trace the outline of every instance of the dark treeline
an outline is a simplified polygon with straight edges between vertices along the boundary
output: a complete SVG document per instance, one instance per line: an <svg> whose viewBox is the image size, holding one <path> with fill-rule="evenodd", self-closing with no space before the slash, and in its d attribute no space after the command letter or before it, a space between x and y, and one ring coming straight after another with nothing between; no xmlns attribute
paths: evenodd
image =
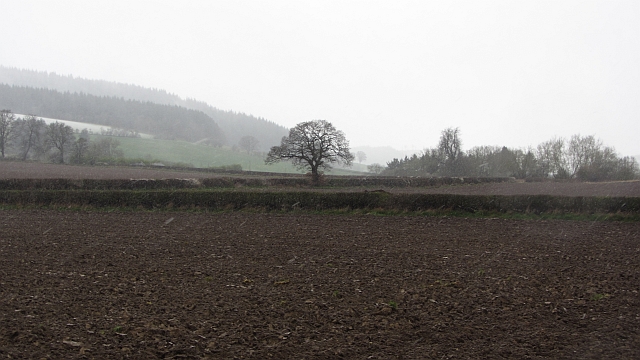
<svg viewBox="0 0 640 360"><path fill-rule="evenodd" d="M180 139L190 141L195 141L206 139L213 145L223 145L226 141L223 132L211 118L202 112L175 106L156 104L149 102L143 102L113 97L102 97L80 93L60 92L53 90L0 84L0 108L9 109L14 113L25 114L33 114L44 117L68 120L107 126L151 134L164 139Z"/></svg>
<svg viewBox="0 0 640 360"><path fill-rule="evenodd" d="M232 146L237 144L243 136L254 136L259 142L258 147L263 150L268 150L271 146L279 144L282 137L288 135L288 129L265 119L237 112L220 110L204 102L191 99L183 99L176 95L159 89L152 89L130 84L117 83L100 80L92 80L60 75L52 73L24 70L0 66L0 83L12 85L51 89L63 92L91 94L100 97L111 97L168 105L176 105L189 109L201 111L213 119L222 130L225 136L226 144ZM18 112L15 108L11 110ZM66 120L72 119L60 118Z"/></svg>
<svg viewBox="0 0 640 360"><path fill-rule="evenodd" d="M143 102L149 102L168 105L176 105L175 100L178 96L159 89L150 89L135 85L110 82L99 80L92 80L74 77L70 75L66 76L53 73L19 69L0 66L0 83L11 85L50 89L62 92L79 93L84 93L104 97L122 97L126 99L137 100Z"/></svg>
<svg viewBox="0 0 640 360"><path fill-rule="evenodd" d="M613 148L603 145L601 141L592 136L573 135L570 139L556 138L543 142L535 148L517 149L495 146L479 146L463 152L459 128L442 130L439 144L436 148L425 149L422 153L389 162L383 172L384 175L404 176L461 176L514 177L524 179L542 178L573 179L592 181L615 180L629 180L638 177L638 164L633 157L619 157Z"/></svg>

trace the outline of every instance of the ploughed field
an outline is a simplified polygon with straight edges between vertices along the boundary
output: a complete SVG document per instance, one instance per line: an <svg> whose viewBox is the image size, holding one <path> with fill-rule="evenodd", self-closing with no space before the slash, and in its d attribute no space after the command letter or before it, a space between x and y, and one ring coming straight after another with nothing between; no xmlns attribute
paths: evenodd
<svg viewBox="0 0 640 360"><path fill-rule="evenodd" d="M258 359L309 358L415 359L434 358L601 358L632 359L640 357L640 222L543 221L404 216L281 214L239 212L209 213L118 211L0 210L0 358L249 358Z"/></svg>

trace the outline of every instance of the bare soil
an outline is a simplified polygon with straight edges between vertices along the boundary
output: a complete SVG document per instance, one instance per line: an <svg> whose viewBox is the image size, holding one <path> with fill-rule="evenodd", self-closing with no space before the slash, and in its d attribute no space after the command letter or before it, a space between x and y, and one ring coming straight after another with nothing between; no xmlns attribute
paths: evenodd
<svg viewBox="0 0 640 360"><path fill-rule="evenodd" d="M640 347L640 223L358 216L287 214L148 212L81 212L46 210L1 210L0 215L0 358L125 358L138 359L169 358L328 359L337 358L386 359L465 358L639 359Z"/></svg>
<svg viewBox="0 0 640 360"><path fill-rule="evenodd" d="M156 169L128 167L100 166L79 166L32 162L8 161L0 161L0 178L7 179L54 179L58 178L73 179L145 179L208 178L222 176L214 173L191 171L175 171L160 168Z"/></svg>

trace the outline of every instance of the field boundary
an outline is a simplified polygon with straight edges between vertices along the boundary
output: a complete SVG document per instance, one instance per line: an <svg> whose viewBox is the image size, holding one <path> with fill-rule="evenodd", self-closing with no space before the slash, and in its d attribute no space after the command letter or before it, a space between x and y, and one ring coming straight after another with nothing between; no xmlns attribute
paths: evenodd
<svg viewBox="0 0 640 360"><path fill-rule="evenodd" d="M640 197L577 197L542 195L465 195L443 194L393 194L385 192L325 192L303 191L272 192L266 191L190 190L185 189L169 190L40 190L0 191L0 204L20 206L73 206L102 208L106 207L119 208L158 209L197 209L226 210L255 209L287 211L298 210L324 211L329 210L354 210L419 212L431 210L448 211L541 214L551 213L604 214L624 213L629 214L640 214Z"/></svg>
<svg viewBox="0 0 640 360"><path fill-rule="evenodd" d="M269 187L273 186L288 187L310 187L310 181L309 177L281 177L230 177L167 179L68 179L64 178L52 179L0 179L0 189L7 190L33 190L37 189L56 190L117 190L172 189L215 188L230 188L243 186L254 187ZM387 187L432 187L448 185L468 185L473 184L513 182L512 178L449 177L414 178L410 177L368 177L332 176L323 178L322 186L334 188L345 187L366 187L370 186Z"/></svg>

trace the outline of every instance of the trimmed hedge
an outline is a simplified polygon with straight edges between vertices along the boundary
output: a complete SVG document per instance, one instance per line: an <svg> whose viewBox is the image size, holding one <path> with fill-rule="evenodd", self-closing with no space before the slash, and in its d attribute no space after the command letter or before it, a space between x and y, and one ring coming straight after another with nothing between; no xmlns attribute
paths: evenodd
<svg viewBox="0 0 640 360"><path fill-rule="evenodd" d="M31 206L76 206L142 208L148 209L159 208L186 208L229 209L258 208L270 210L291 210L295 209L314 210L348 209L409 211L442 210L536 213L640 213L640 198L614 197L571 197L540 195L498 196L434 194L393 194L382 192L319 192L305 191L283 192L229 191L194 190L150 190L146 191L106 190L27 190L23 191L0 191L0 204Z"/></svg>
<svg viewBox="0 0 640 360"><path fill-rule="evenodd" d="M138 190L169 189L214 188L230 188L243 186L258 187L278 186L285 187L310 187L310 179L303 177L214 177L216 178L192 179L80 179L0 179L0 190L31 190L35 189L62 190L82 189L87 190ZM513 178L461 178L455 177L449 178L395 177L345 177L324 177L322 185L326 187L355 187L368 186L393 187L431 187L447 185L454 185L509 182Z"/></svg>

